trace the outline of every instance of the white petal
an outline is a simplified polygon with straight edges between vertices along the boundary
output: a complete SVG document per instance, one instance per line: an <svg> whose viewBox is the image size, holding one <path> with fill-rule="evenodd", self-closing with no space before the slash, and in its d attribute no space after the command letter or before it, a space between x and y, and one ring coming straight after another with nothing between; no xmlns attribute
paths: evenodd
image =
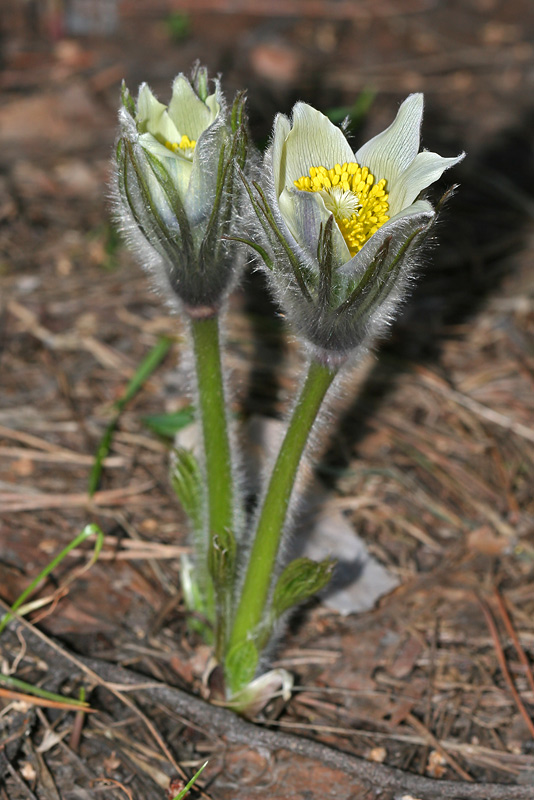
<svg viewBox="0 0 534 800"><path fill-rule="evenodd" d="M292 196L287 189L283 189L282 193L278 199L279 208L283 218L291 234L297 243L299 243L298 227L296 219L296 210L294 205Z"/></svg>
<svg viewBox="0 0 534 800"><path fill-rule="evenodd" d="M431 203L426 200L419 200L391 217L389 221L382 226L381 230L383 229L387 230L387 227L401 219L406 217L415 216L423 214L428 216L428 222L435 216L435 211Z"/></svg>
<svg viewBox="0 0 534 800"><path fill-rule="evenodd" d="M210 125L212 111L197 95L189 82L182 73L175 78L173 84L172 97L168 109L170 117L181 135L186 135L191 139L196 141L204 130Z"/></svg>
<svg viewBox="0 0 534 800"><path fill-rule="evenodd" d="M275 119L273 131L273 137L270 149L270 155L272 159L272 165L276 197L280 196L285 186L286 164L286 153L285 146L286 140L291 128L288 118L284 115L278 114Z"/></svg>
<svg viewBox="0 0 534 800"><path fill-rule="evenodd" d="M156 136L160 136L163 140L172 143L179 143L181 139L181 135L172 121L166 109L162 114L157 125L153 126L149 123L147 127L149 133L151 133Z"/></svg>
<svg viewBox="0 0 534 800"><path fill-rule="evenodd" d="M398 177L389 194L390 215L394 215L412 204L420 192L439 179L445 170L449 169L463 159L465 154L450 158L445 158L429 151L423 151L417 155L409 167Z"/></svg>
<svg viewBox="0 0 534 800"><path fill-rule="evenodd" d="M146 149L150 151L153 155L161 159L162 158L167 159L168 157L173 155L171 151L156 139L152 134L147 132L140 135L139 140L140 144Z"/></svg>
<svg viewBox="0 0 534 800"><path fill-rule="evenodd" d="M391 125L360 148L355 155L359 164L368 167L378 181L384 178L388 181L387 191L391 191L398 176L408 168L418 153L420 141L420 132L423 110L423 94L412 94L401 105L395 119Z"/></svg>
<svg viewBox="0 0 534 800"><path fill-rule="evenodd" d="M166 160L164 164L168 171L171 179L177 190L183 202L187 201L193 165L189 159L176 157L174 158L171 157Z"/></svg>
<svg viewBox="0 0 534 800"><path fill-rule="evenodd" d="M332 214L326 208L322 197L317 193L306 192L291 188L284 189L279 199L279 208L290 231L299 245L304 249L313 260L317 259L318 242L321 229L321 225L325 225ZM333 261L336 268L350 259L350 252L338 227L334 222L332 230Z"/></svg>
<svg viewBox="0 0 534 800"><path fill-rule="evenodd" d="M163 145L149 133L144 133L139 138L139 144L162 162L174 183L182 200L186 197L192 169L192 162L189 160L174 153Z"/></svg>
<svg viewBox="0 0 534 800"><path fill-rule="evenodd" d="M181 162L185 162L191 166L191 160L181 153L183 152L179 150L175 152L169 149L151 134L150 132L139 135L139 141L142 146L160 159L165 159L178 160Z"/></svg>
<svg viewBox="0 0 534 800"><path fill-rule="evenodd" d="M342 131L337 127L323 114L307 104L300 102L294 106L292 120L292 128L286 139L286 186L293 186L295 181L304 176L308 175L310 167L323 166L328 169L333 168L337 163L341 164L354 160L354 154Z"/></svg>
<svg viewBox="0 0 534 800"><path fill-rule="evenodd" d="M217 98L217 94L214 93L206 98L206 105L210 112L210 124L215 120L220 111L220 105Z"/></svg>
<svg viewBox="0 0 534 800"><path fill-rule="evenodd" d="M424 228L431 222L435 215L433 208L427 201L418 201L388 221L370 238L359 252L339 270L338 274L352 275L363 274L372 261L381 245L391 236L390 251L392 255L396 254L410 236L419 228Z"/></svg>
<svg viewBox="0 0 534 800"><path fill-rule="evenodd" d="M185 211L193 228L207 220L211 214L217 190L218 176L217 168L219 157L227 134L224 119L221 117L200 136L194 151L191 171L187 194L184 198Z"/></svg>
<svg viewBox="0 0 534 800"><path fill-rule="evenodd" d="M166 109L166 106L158 101L146 83L143 83L140 87L137 102L137 121L142 132L146 131L151 126L157 125L163 113Z"/></svg>

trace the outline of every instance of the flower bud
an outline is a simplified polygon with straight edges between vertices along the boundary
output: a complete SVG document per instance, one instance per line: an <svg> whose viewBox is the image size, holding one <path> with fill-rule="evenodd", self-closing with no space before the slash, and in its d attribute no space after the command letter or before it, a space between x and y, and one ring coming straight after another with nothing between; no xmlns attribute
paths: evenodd
<svg viewBox="0 0 534 800"><path fill-rule="evenodd" d="M367 347L392 317L392 313L405 294L414 269L415 257L437 214L429 202L418 198L421 192L464 157L446 158L419 149L424 96L414 93L402 103L394 123L354 153L343 132L318 111L305 103L296 103L291 120L280 114L275 120L273 138L265 156L261 179L251 186L246 183L250 203L260 223L250 245L262 256L275 292L295 331L311 346L317 358L330 363L340 363L353 351Z"/></svg>
<svg viewBox="0 0 534 800"><path fill-rule="evenodd" d="M209 95L207 71L197 66L190 81L181 73L174 79L170 104L166 106L158 101L146 84L141 85L136 103L124 86L119 114L119 136L116 149L116 167L113 191L117 217L128 242L142 263L154 273L164 293L181 304L191 316L200 317L215 313L236 279L241 260L235 251L240 245L231 239L240 200L241 187L236 175L236 166L244 167L247 146L243 95L237 97L228 122L225 102L218 79L214 81L215 92Z"/></svg>

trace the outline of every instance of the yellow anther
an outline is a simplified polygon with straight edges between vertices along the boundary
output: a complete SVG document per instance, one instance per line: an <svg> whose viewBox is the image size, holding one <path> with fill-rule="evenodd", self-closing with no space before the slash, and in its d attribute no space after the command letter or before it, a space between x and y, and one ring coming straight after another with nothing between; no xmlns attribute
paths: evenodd
<svg viewBox="0 0 534 800"><path fill-rule="evenodd" d="M194 149L196 145L196 140L192 140L185 134L181 136L180 142L171 142L166 140L164 143L167 148L176 154L179 151L183 151L185 155L190 155Z"/></svg>
<svg viewBox="0 0 534 800"><path fill-rule="evenodd" d="M293 183L299 191L320 192L327 209L332 212L351 254L355 255L378 229L389 220L389 211L388 194L385 190L387 181L383 178L375 184L375 177L370 172L368 167L362 167L356 162L335 165L329 169L323 166L314 166L309 169L309 175L300 178Z"/></svg>

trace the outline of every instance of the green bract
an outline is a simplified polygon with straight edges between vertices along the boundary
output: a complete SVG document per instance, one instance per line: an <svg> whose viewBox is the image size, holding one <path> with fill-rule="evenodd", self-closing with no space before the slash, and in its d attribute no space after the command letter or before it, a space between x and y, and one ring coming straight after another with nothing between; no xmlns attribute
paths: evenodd
<svg viewBox="0 0 534 800"><path fill-rule="evenodd" d="M168 107L158 101L146 84L141 85L136 103L124 87L119 119L120 128L116 154L116 201L117 216L129 241L142 263L154 272L167 294L180 299L188 312L195 316L209 314L218 308L235 279L240 263L236 256L236 242L230 240L240 200L240 187L236 177L236 164L244 165L246 150L246 134L243 119L243 96L237 97L228 121L225 102L218 79L214 81L214 92L209 94L207 73L204 68L196 68L190 81L181 73L174 80L171 100Z"/></svg>
<svg viewBox="0 0 534 800"><path fill-rule="evenodd" d="M276 117L272 142L265 156L262 178L248 194L262 227L252 242L269 268L275 290L291 322L320 357L329 360L343 358L353 350L369 343L389 319L413 271L413 256L434 219L435 211L429 202L418 198L420 193L464 157L446 158L427 151L419 152L423 96L415 93L404 100L393 124L354 153L343 132L318 111L303 102L295 105L291 121L282 114Z"/></svg>

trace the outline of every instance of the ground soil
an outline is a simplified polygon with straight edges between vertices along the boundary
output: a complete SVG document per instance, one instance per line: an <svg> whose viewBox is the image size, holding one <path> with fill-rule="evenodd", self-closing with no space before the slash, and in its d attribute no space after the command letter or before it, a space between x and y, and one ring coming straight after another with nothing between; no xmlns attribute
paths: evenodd
<svg viewBox="0 0 534 800"><path fill-rule="evenodd" d="M75 698L84 685L95 714L45 708L13 695L1 695L0 798L165 798L178 769L190 775L208 758L200 784L205 798L243 800L267 795L273 798L453 797L445 788L390 783L380 771L385 764L411 774L467 784L503 784L502 798L534 797L534 616L534 293L532 281L534 246L534 12L529 0L457 0L232 2L225 0L174 2L126 0L119 5L101 0L93 5L24 3L3 11L0 123L0 266L2 341L0 420L0 595L9 604L89 521L100 525L108 537L99 562L86 571L91 542L75 550L34 594L53 601L31 612L32 628L14 624L2 637L2 673ZM295 675L297 688L288 704L268 707L257 725L313 740L376 765L375 778L355 778L348 767L290 750L286 744L244 743L244 735L197 722L194 712L145 694L127 692L74 657L102 659L199 697L210 651L188 628L179 585L179 555L187 546L186 524L168 481L169 444L149 431L143 417L188 406L184 331L116 236L106 195L121 78L133 89L144 79L165 100L172 77L198 59L223 75L227 94L248 87L252 132L258 144L267 140L274 114L301 98L324 110L369 103L353 135L361 142L388 124L406 93L425 91L424 146L449 157L465 149L469 156L435 191L437 198L452 181L461 184L442 215L435 246L390 340L352 374L318 469L333 509L342 510L371 553L399 580L399 587L366 613L341 617L314 600L296 615L272 659ZM295 388L302 357L272 307L260 274L250 272L231 302L227 322L228 359L236 388L232 405L243 421L254 415L282 416ZM134 370L163 334L174 339L167 358L121 415L97 494L89 501L86 490L96 447Z"/></svg>

